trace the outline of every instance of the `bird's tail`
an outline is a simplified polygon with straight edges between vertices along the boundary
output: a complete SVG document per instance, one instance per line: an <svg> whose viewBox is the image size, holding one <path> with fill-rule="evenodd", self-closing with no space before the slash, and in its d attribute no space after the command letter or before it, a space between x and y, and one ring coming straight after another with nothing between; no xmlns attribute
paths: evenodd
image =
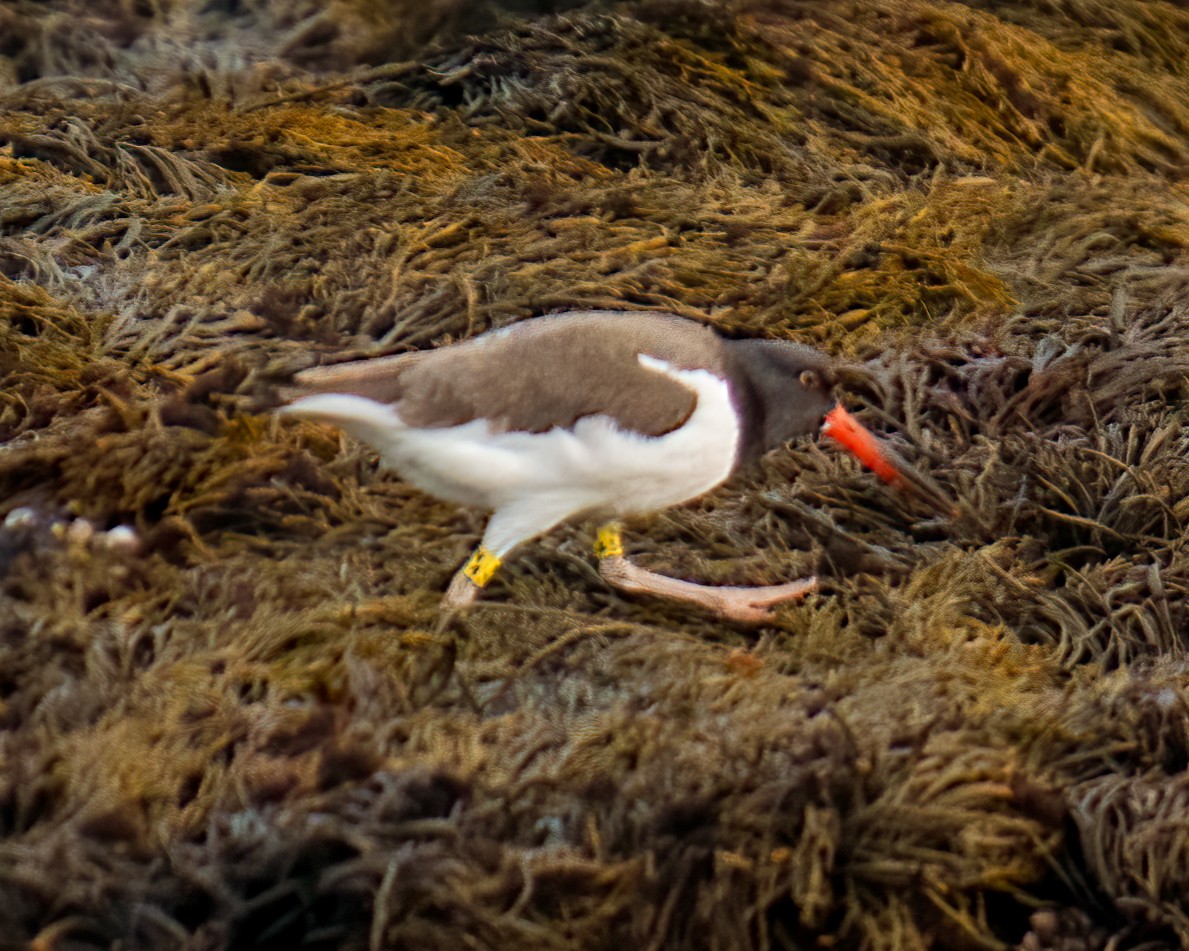
<svg viewBox="0 0 1189 951"><path fill-rule="evenodd" d="M404 373L426 357L431 351L420 351L381 357L376 357L332 365L312 367L298 372L280 391L285 401L295 401L301 398L318 394L346 394L364 397L380 403L396 403L402 395L402 378Z"/></svg>
<svg viewBox="0 0 1189 951"><path fill-rule="evenodd" d="M379 432L392 433L403 426L393 406L401 399L403 373L426 355L424 351L305 369L276 389L276 394L286 404L278 408L279 413L338 425L357 437L367 439Z"/></svg>
<svg viewBox="0 0 1189 951"><path fill-rule="evenodd" d="M346 393L319 393L300 397L279 408L278 413L336 425L353 434L363 436L376 428L387 430L403 427L393 407L362 396Z"/></svg>

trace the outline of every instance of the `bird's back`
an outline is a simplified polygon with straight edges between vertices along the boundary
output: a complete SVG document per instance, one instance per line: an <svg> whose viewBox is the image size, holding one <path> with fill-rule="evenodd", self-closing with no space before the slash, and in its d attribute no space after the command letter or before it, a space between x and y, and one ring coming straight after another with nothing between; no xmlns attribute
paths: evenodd
<svg viewBox="0 0 1189 951"><path fill-rule="evenodd" d="M431 350L304 371L295 380L298 396L326 393L350 394L393 406L404 424L418 428L445 428L485 418L494 431L544 432L555 428L570 429L583 417L605 414L623 429L654 437L672 431L690 417L697 399L692 391L669 376L640 364L641 353L680 369L706 369L719 374L724 366L723 342L711 329L695 322L667 314L585 311L531 319L455 344Z"/></svg>

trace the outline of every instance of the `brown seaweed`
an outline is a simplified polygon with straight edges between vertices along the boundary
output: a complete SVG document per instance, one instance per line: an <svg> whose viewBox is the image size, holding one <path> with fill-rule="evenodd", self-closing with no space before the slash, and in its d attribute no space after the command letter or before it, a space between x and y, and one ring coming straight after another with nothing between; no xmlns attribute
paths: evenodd
<svg viewBox="0 0 1189 951"><path fill-rule="evenodd" d="M1171 948L1186 944L1189 583L1189 282L1187 12L1168 2L878 2L384 3L20 2L0 9L0 914L6 940L32 947L180 947L505 948ZM436 632L436 597L481 530L481 517L417 494L334 430L272 419L276 382L322 355L363 356L442 344L535 314L586 306L664 310L705 318L724 332L811 340L843 357L847 405L961 508L952 520L892 494L827 445L794 444L698 503L641 520L628 538L633 557L658 570L740 585L819 573L823 590L757 633L606 590L588 554L588 526L570 526L526 548L458 630Z"/></svg>

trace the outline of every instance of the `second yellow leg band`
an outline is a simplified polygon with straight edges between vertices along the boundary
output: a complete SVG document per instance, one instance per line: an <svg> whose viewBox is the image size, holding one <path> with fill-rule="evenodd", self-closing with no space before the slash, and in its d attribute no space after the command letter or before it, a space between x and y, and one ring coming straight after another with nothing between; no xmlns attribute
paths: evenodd
<svg viewBox="0 0 1189 951"><path fill-rule="evenodd" d="M624 552L621 533L617 525L607 525L600 528L597 533L594 548L596 556L601 559L622 556Z"/></svg>

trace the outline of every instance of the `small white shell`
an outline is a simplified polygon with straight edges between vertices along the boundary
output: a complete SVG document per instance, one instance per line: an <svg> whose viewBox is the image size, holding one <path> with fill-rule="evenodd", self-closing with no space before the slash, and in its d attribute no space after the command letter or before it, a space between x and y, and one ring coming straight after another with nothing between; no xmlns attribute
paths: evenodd
<svg viewBox="0 0 1189 951"><path fill-rule="evenodd" d="M9 529L25 528L34 525L38 519L37 513L31 508L22 506L12 509L7 515L4 520L4 528Z"/></svg>
<svg viewBox="0 0 1189 951"><path fill-rule="evenodd" d="M135 552L139 548L140 540L136 532L132 527L125 525L119 525L103 534L103 544L110 550L131 553Z"/></svg>

